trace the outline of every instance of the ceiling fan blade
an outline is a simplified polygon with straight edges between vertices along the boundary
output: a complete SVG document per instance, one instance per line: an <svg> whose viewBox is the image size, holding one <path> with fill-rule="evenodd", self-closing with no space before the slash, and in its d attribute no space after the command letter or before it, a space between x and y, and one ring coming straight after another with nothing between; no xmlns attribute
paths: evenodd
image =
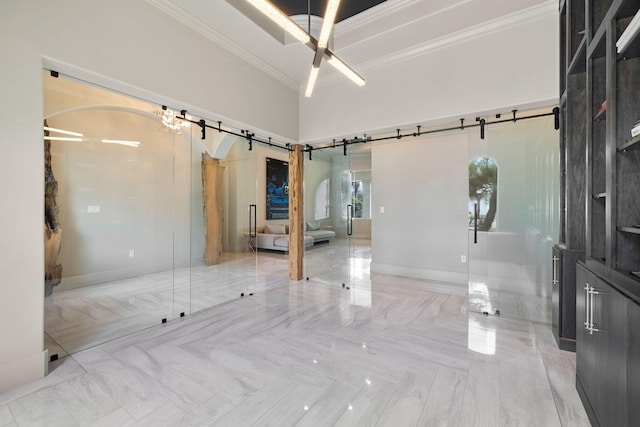
<svg viewBox="0 0 640 427"><path fill-rule="evenodd" d="M302 28L268 0L245 0L248 2L265 15L276 23L295 38L305 44L310 43L311 39L310 35Z"/></svg>

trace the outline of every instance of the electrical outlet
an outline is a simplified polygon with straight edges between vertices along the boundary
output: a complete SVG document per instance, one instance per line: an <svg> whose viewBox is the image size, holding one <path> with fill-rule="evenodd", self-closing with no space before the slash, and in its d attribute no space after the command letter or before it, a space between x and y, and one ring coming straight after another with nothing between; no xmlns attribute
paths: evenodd
<svg viewBox="0 0 640 427"><path fill-rule="evenodd" d="M467 256L465 255L461 255L460 260L461 263L466 263L467 261Z"/></svg>
<svg viewBox="0 0 640 427"><path fill-rule="evenodd" d="M135 252L132 248L130 251L129 249L129 257L131 257L131 258L135 256Z"/></svg>

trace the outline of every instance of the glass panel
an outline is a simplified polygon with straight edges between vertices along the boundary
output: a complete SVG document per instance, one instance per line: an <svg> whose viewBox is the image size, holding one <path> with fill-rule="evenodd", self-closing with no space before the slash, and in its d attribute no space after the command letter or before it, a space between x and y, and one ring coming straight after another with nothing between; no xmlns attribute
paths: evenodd
<svg viewBox="0 0 640 427"><path fill-rule="evenodd" d="M559 221L558 210L558 181L559 173L558 132L554 130L552 116L501 125L492 125L486 129L486 152L479 157L491 158L497 167L497 185L498 193L495 218L491 230L478 232L479 245L475 245L470 240L470 308L492 314L530 321L550 322L550 264L552 245L557 241ZM478 265L481 275L487 272L485 285L472 268L473 264ZM483 143L472 143L475 150L483 147Z"/></svg>
<svg viewBox="0 0 640 427"><path fill-rule="evenodd" d="M352 171L352 195L354 208L354 215L351 235L349 241L350 280L352 292L350 296L352 304L371 308L372 301L370 275L371 253L371 234L372 190L373 186L372 177L371 144L353 145L350 154L350 167ZM358 183L356 187L353 183Z"/></svg>
<svg viewBox="0 0 640 427"><path fill-rule="evenodd" d="M174 300L173 317L177 318L191 313L190 289L191 281L190 273L191 241L191 199L193 195L191 191L191 133L190 126L166 130L173 135L173 157L174 175L173 179L174 203L174 234L173 245L174 267Z"/></svg>
<svg viewBox="0 0 640 427"><path fill-rule="evenodd" d="M257 156L255 151L250 151L246 140L222 133L211 131L207 133L207 139L201 140L201 129L194 125L191 140L191 284L191 308L193 312L248 295L255 287L257 268L257 256L253 246L254 242L251 236L256 212L256 202Z"/></svg>
<svg viewBox="0 0 640 427"><path fill-rule="evenodd" d="M78 351L171 319L174 314L174 263L182 253L183 245L174 246L174 224L181 209L175 209L176 199L173 186L181 186L180 181L174 179L174 136L164 131L150 105L64 78L54 79L47 75L44 82L45 94L45 122L49 128L51 164L50 189L50 197L55 197L55 203L50 212L55 212L60 249L58 257L46 260L61 269L61 280L45 299L45 327L46 339L59 355ZM182 245L185 239L178 237Z"/></svg>
<svg viewBox="0 0 640 427"><path fill-rule="evenodd" d="M314 152L311 160L305 156L304 171L305 241L305 266L306 276L313 280L333 285L350 287L351 251L351 237L353 230L353 184L350 160L350 150L344 155L343 149L328 149Z"/></svg>
<svg viewBox="0 0 640 427"><path fill-rule="evenodd" d="M256 205L253 220L257 227L257 235L252 241L256 250L254 292L282 285L288 283L289 253L289 151L281 149L275 149L258 144L253 147L257 163L251 166L257 173L254 179L256 190L254 198L252 203Z"/></svg>
<svg viewBox="0 0 640 427"><path fill-rule="evenodd" d="M486 139L481 139L479 133L471 131L469 135L469 198L468 211L469 215L468 228L468 245L469 303L469 310L477 312L492 313L497 303L493 294L489 292L488 261L488 241L487 237L488 231L482 231L482 212L488 212L488 199L482 197L482 180L478 183L478 164L482 163L481 159L486 158L488 149Z"/></svg>
<svg viewBox="0 0 640 427"><path fill-rule="evenodd" d="M371 170L354 170L353 174L352 189L352 196L354 208L354 218L359 219L371 219Z"/></svg>

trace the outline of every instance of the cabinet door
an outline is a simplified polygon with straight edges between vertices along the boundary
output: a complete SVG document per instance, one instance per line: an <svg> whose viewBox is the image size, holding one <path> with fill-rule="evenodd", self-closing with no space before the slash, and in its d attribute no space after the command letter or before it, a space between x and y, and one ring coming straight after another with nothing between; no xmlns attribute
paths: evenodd
<svg viewBox="0 0 640 427"><path fill-rule="evenodd" d="M629 424L634 421L640 420L640 327L640 306L629 299L628 306L629 344L627 365L628 390L628 416Z"/></svg>
<svg viewBox="0 0 640 427"><path fill-rule="evenodd" d="M562 337L561 316L562 305L560 290L561 267L562 263L562 252L558 247L553 247L552 252L552 282L551 286L552 290L552 330L558 344L560 347L560 338Z"/></svg>
<svg viewBox="0 0 640 427"><path fill-rule="evenodd" d="M593 401L595 397L597 368L596 359L594 335L590 334L585 325L587 321L587 312L589 299L585 287L590 287L596 284L595 276L580 264L578 264L576 274L577 274L576 285L576 373L577 379L589 402L582 402L587 406L593 407Z"/></svg>
<svg viewBox="0 0 640 427"><path fill-rule="evenodd" d="M595 369L596 377L595 399L590 399L594 410L601 425L606 426L627 426L627 352L628 348L627 307L628 299L608 284L597 278L595 285L595 292L592 296L593 323L597 331L593 335L595 347Z"/></svg>
<svg viewBox="0 0 640 427"><path fill-rule="evenodd" d="M584 255L583 251L569 250L563 251L561 260L562 262L560 270L561 274L560 285L561 315L560 313L561 326L560 331L565 343L565 349L571 349L575 352L576 324L576 315L575 311L576 293L576 268L578 261L582 259Z"/></svg>

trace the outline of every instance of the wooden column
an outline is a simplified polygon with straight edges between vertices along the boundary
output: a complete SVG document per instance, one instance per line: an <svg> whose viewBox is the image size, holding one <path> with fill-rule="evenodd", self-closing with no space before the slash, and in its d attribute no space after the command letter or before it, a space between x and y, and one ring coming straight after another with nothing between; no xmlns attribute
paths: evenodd
<svg viewBox="0 0 640 427"><path fill-rule="evenodd" d="M289 254L289 280L302 280L303 276L304 234L303 223L304 225L303 198L303 174L304 154L302 145L293 145L292 151L290 151L289 170L289 227L290 231Z"/></svg>
<svg viewBox="0 0 640 427"><path fill-rule="evenodd" d="M221 218L218 200L218 190L219 184L218 180L219 160L213 158L206 152L202 154L202 169L203 199L206 239L205 258L205 266L214 265L218 263L221 255L222 247Z"/></svg>
<svg viewBox="0 0 640 427"><path fill-rule="evenodd" d="M45 187L44 208L44 241L45 275L44 280L45 292L45 296L51 295L54 287L61 283L62 275L62 265L57 263L61 247L61 235L62 231L59 221L59 209L57 205L58 184L53 172L51 153L51 140L44 140L45 151L44 156ZM45 136L49 136L49 131L45 130ZM48 127L46 119L43 126Z"/></svg>

